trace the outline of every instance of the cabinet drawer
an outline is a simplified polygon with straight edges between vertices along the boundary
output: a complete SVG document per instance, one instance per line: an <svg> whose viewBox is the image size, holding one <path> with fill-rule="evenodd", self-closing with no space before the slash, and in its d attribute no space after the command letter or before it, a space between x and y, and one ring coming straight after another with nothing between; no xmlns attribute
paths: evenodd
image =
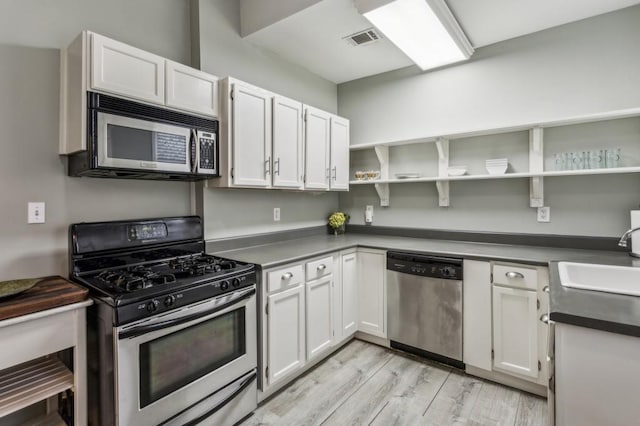
<svg viewBox="0 0 640 426"><path fill-rule="evenodd" d="M300 264L290 266L281 268L267 273L267 290L269 293L291 286L300 284L304 282L303 266Z"/></svg>
<svg viewBox="0 0 640 426"><path fill-rule="evenodd" d="M493 283L496 284L519 288L524 288L532 290L536 290L538 281L538 270L534 267L527 267L495 264L493 267Z"/></svg>
<svg viewBox="0 0 640 426"><path fill-rule="evenodd" d="M333 256L328 257L309 262L306 265L306 280L308 281L316 279L332 273L333 269Z"/></svg>

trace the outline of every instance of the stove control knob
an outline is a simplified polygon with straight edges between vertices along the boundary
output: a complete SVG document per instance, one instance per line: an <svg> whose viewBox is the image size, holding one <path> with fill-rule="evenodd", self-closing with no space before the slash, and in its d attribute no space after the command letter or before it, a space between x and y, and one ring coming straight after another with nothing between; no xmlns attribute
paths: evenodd
<svg viewBox="0 0 640 426"><path fill-rule="evenodd" d="M164 305L167 307L172 307L174 304L176 299L175 296L171 295L168 295L164 300Z"/></svg>
<svg viewBox="0 0 640 426"><path fill-rule="evenodd" d="M220 283L220 286L221 290L225 291L226 290L229 288L229 283L225 280Z"/></svg>
<svg viewBox="0 0 640 426"><path fill-rule="evenodd" d="M240 284L240 280L238 278L234 278L233 280L232 278L232 286L234 287L238 287Z"/></svg>
<svg viewBox="0 0 640 426"><path fill-rule="evenodd" d="M157 310L159 303L157 300L153 300L149 302L148 302L146 306L147 311L150 313L154 312Z"/></svg>

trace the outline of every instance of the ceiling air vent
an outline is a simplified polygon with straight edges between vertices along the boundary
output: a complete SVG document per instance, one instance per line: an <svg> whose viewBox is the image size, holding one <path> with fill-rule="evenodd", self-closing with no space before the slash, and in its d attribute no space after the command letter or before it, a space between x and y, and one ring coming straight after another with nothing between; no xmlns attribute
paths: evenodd
<svg viewBox="0 0 640 426"><path fill-rule="evenodd" d="M382 38L379 33L378 34L374 28L371 28L355 33L343 38L345 40L349 43L354 46L369 44L377 41Z"/></svg>

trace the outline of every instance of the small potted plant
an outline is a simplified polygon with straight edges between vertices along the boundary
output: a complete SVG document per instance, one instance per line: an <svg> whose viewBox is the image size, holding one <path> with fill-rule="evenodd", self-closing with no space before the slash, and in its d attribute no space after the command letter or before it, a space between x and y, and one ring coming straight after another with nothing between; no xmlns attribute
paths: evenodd
<svg viewBox="0 0 640 426"><path fill-rule="evenodd" d="M333 231L334 235L343 234L345 231L345 226L350 217L348 214L341 212L333 212L328 219L328 224L330 228L330 231Z"/></svg>

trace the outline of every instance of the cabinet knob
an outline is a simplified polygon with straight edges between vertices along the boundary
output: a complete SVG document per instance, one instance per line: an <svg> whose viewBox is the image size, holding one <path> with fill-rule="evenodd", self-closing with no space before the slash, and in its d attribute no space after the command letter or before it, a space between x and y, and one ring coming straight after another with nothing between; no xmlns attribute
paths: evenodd
<svg viewBox="0 0 640 426"><path fill-rule="evenodd" d="M549 286L544 286L546 287L543 287L542 291L546 293L549 293L550 291L550 290Z"/></svg>
<svg viewBox="0 0 640 426"><path fill-rule="evenodd" d="M294 275L290 272L286 272L288 273L283 274L281 278L283 280L287 280L292 278L293 276Z"/></svg>
<svg viewBox="0 0 640 426"><path fill-rule="evenodd" d="M322 270L326 269L326 265L322 264L321 264L317 266L317 270L319 271L323 271Z"/></svg>
<svg viewBox="0 0 640 426"><path fill-rule="evenodd" d="M549 324L549 315L545 313L546 314L541 315L540 320L542 322L546 324Z"/></svg>
<svg viewBox="0 0 640 426"><path fill-rule="evenodd" d="M522 279L524 278L524 276L522 273L511 271L510 271L505 274L507 278L512 279L517 279L515 278Z"/></svg>

